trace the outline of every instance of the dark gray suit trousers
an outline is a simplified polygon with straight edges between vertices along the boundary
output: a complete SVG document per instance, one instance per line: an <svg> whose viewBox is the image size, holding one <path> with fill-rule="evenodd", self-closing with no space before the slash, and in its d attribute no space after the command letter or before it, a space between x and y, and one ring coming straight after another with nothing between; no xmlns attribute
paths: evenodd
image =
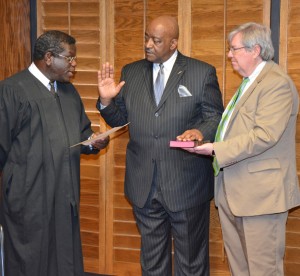
<svg viewBox="0 0 300 276"><path fill-rule="evenodd" d="M139 208L133 205L133 208L137 224L142 237L141 256L142 276L172 276L172 239L174 244L174 276L209 276L209 224L210 202L208 201L193 208L177 212L171 212L167 207L164 201L160 188L158 179L157 170L155 169L150 193L144 208Z"/></svg>

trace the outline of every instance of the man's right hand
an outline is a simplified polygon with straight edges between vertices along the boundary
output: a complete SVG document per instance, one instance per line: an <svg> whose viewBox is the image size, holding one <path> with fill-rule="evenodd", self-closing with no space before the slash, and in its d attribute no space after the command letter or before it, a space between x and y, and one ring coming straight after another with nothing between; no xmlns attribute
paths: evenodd
<svg viewBox="0 0 300 276"><path fill-rule="evenodd" d="M106 62L106 63L102 65L102 70L98 71L98 90L101 104L105 106L108 106L113 98L118 94L125 83L124 81L120 82L117 86L115 83L114 78L114 71L113 66Z"/></svg>

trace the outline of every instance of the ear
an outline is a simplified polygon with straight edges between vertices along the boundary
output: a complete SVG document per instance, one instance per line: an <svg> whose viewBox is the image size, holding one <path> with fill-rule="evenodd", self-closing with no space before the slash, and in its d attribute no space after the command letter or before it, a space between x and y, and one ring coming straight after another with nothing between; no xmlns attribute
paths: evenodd
<svg viewBox="0 0 300 276"><path fill-rule="evenodd" d="M256 57L260 56L261 50L261 49L260 45L256 44L253 48L254 57L256 58Z"/></svg>
<svg viewBox="0 0 300 276"><path fill-rule="evenodd" d="M53 54L50 52L46 52L46 54L44 56L44 60L47 65L51 65L53 57Z"/></svg>
<svg viewBox="0 0 300 276"><path fill-rule="evenodd" d="M173 39L171 40L171 44L170 48L171 50L175 50L176 49L178 44L178 40L177 39Z"/></svg>

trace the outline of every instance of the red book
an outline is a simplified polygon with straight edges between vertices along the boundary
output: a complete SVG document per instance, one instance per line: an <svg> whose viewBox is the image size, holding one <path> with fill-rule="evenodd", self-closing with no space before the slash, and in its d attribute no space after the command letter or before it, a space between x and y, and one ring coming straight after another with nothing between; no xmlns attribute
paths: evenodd
<svg viewBox="0 0 300 276"><path fill-rule="evenodd" d="M209 142L207 141L201 141L195 140L197 141L170 141L170 147L184 148L188 148L195 147L202 145L204 143Z"/></svg>

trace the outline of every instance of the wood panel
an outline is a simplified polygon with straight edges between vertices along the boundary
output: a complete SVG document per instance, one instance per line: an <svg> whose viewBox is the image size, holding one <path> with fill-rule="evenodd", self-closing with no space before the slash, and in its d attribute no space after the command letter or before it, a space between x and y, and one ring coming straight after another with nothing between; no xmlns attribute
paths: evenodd
<svg viewBox="0 0 300 276"><path fill-rule="evenodd" d="M299 29L300 25L300 0L282 0L281 3L282 7L281 12L282 16L281 19L283 24L281 29L285 31L283 39L280 43L284 45L284 49L279 53L281 54L280 61L284 60L284 67L293 80L299 92L300 90L300 82L299 78L300 72L300 33ZM294 276L299 275L300 267L300 209L296 208L290 212L287 223L286 242L285 271L287 276ZM300 131L299 126L300 122L298 119L297 124L296 143L297 151L296 149L297 167L299 173L300 165L300 138Z"/></svg>
<svg viewBox="0 0 300 276"><path fill-rule="evenodd" d="M1 36L0 41L0 59L1 63L0 70L0 81L7 77L24 69L30 65L31 59L30 27L30 4L28 0L13 0L9 1L5 0L0 0L0 32Z"/></svg>
<svg viewBox="0 0 300 276"><path fill-rule="evenodd" d="M237 25L250 21L269 23L270 0L255 0L251 1L235 0L179 0L175 1L161 0L38 0L38 19L40 32L55 28L69 33L77 39L77 52L78 60L77 73L73 82L80 93L94 129L101 132L108 128L95 108L97 96L97 82L96 73L103 62L110 61L115 67L115 80L119 80L122 67L126 64L144 57L144 37L145 27L152 18L162 14L172 15L178 18L180 29L179 50L188 55L210 63L216 67L225 106L241 82L241 77L234 73L227 57L227 36L229 31ZM141 275L139 260L140 250L140 236L136 226L131 206L124 196L124 184L126 147L129 137L127 132L123 130L112 136L109 147L98 156L84 156L81 160L81 226L84 256L85 270L89 272L122 275ZM281 0L282 9L281 26L282 39L280 52L282 66L287 69L299 89L300 33L300 0ZM227 259L224 250L220 225L217 212L212 200L210 223L210 253L211 275L229 275ZM300 210L295 208L289 215L287 226L287 240L285 266L286 276L299 275L300 229ZM297 130L297 165L300 169L300 134ZM297 129L300 129L300 123L297 121Z"/></svg>
<svg viewBox="0 0 300 276"><path fill-rule="evenodd" d="M216 67L219 83L221 90L224 91L223 77L224 61L224 29L225 15L224 13L225 5L223 0L209 1L211 0L200 1L194 0L192 3L192 28L191 32L192 36L192 47L191 56L209 63Z"/></svg>
<svg viewBox="0 0 300 276"><path fill-rule="evenodd" d="M227 41L227 36L230 31L235 27L241 24L248 22L254 22L263 23L264 21L263 15L264 15L263 9L265 1L258 0L254 0L250 2L239 0L228 0L226 8L226 22L225 26L226 42L226 48L228 46ZM235 92L241 82L241 77L237 73L233 71L230 61L227 57L227 50L226 52L225 76L224 99L224 104L227 105L227 104Z"/></svg>
<svg viewBox="0 0 300 276"><path fill-rule="evenodd" d="M294 0L289 1L288 16L287 14L288 21L287 30L288 34L287 47L287 70L289 74L292 78L300 92L300 81L299 77L300 73L300 65L299 67L300 61L300 1Z"/></svg>

